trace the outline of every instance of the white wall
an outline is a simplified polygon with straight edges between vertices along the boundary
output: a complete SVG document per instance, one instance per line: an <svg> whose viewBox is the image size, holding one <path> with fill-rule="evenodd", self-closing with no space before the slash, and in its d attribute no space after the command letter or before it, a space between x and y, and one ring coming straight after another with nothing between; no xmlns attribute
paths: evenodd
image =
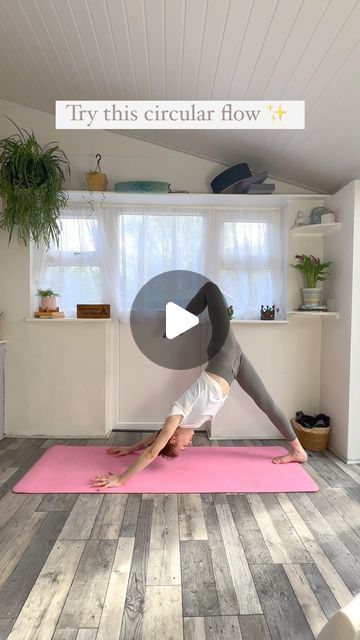
<svg viewBox="0 0 360 640"><path fill-rule="evenodd" d="M335 322L325 322L323 330L321 369L321 402L332 419L330 448L346 460L360 460L359 415L360 404L359 395L360 371L359 367L360 347L359 343L360 309L360 253L360 182L356 181L349 184L328 199L328 206L335 212L337 221L343 223L340 232L326 237L324 259L333 261L332 276L327 285L327 297L333 297L341 318Z"/></svg>
<svg viewBox="0 0 360 640"><path fill-rule="evenodd" d="M360 409L360 304L360 181L356 181L354 185L355 196L354 209L353 244L352 310L351 325L351 353L350 364L349 421L349 427L347 455L348 459L360 461L360 427L359 423Z"/></svg>
<svg viewBox="0 0 360 640"><path fill-rule="evenodd" d="M94 325L70 323L45 324L25 323L24 319L30 315L30 251L14 239L8 248L6 234L0 230L0 310L5 311L0 326L0 336L7 340L6 367L6 433L10 435L89 436L102 435L118 421L122 425L145 429L161 422L170 403L196 376L198 372L172 372L153 365L142 356L131 341L126 327L121 327L120 336L119 407L116 421L111 387L115 378L110 341L116 344L116 335L109 335L109 325L101 329ZM108 174L111 189L114 181L128 179L156 179L169 181L175 189L187 188L193 192L207 192L210 181L224 166L110 132L55 131L53 117L36 110L0 101L1 110L27 130L33 129L40 143L57 140L70 158L72 169L71 189L83 188L83 173L94 166L96 152L103 153L102 170ZM240 343L276 399L291 418L297 408L314 413L319 407L319 382L321 321L299 319L288 325L234 325ZM244 398L240 389L235 390L216 422L216 432L226 437L274 436L274 429L254 405ZM289 300L292 306L300 302L298 274L292 269L289 275ZM14 126L4 118L0 118L0 137L14 133ZM295 203L288 213L290 225L296 211L305 207ZM55 407L56 420L49 419L49 411ZM310 201L306 203L307 214L312 206Z"/></svg>

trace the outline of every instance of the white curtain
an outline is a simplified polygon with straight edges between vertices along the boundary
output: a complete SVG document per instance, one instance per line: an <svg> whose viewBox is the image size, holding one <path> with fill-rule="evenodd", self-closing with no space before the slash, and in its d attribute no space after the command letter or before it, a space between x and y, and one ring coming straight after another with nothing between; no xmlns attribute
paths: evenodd
<svg viewBox="0 0 360 640"><path fill-rule="evenodd" d="M39 249L32 244L32 260L34 295L38 289L51 288L60 295L59 304L66 317L76 317L76 304L95 303L111 303L111 316L127 320L132 303L139 289L151 278L165 271L183 269L198 272L218 283L228 302L234 306L236 319L259 318L261 304L275 304L283 310L283 295L281 270L282 256L280 213L277 209L257 210L169 207L112 207L68 206L61 214L60 248L51 244L49 250L42 244ZM38 300L34 296L34 308L38 307Z"/></svg>
<svg viewBox="0 0 360 640"><path fill-rule="evenodd" d="M66 317L76 317L76 304L92 304L109 303L114 316L120 316L120 285L118 276L120 263L118 238L119 234L119 217L113 209L106 210L101 208L93 212L87 205L74 208L67 208L62 212L60 223L61 230L59 248L52 242L48 251L42 242L38 250L32 243L32 257L34 292L39 288L50 288L61 295L58 302ZM38 307L38 300L34 303Z"/></svg>
<svg viewBox="0 0 360 640"><path fill-rule="evenodd" d="M281 236L281 215L279 209L264 209L256 211L248 209L246 210L230 210L219 212L216 217L216 221L218 244L216 272L216 281L234 308L234 317L240 319L259 319L261 305L275 305L279 310L278 318L285 317L282 270L283 250Z"/></svg>
<svg viewBox="0 0 360 640"><path fill-rule="evenodd" d="M180 269L204 273L204 239L203 235L204 219L203 212L196 210L181 210L168 208L164 209L140 208L127 208L117 212L120 226L119 244L121 257L119 269L121 285L121 317L126 318L130 310L134 299L141 287L150 279L163 272Z"/></svg>

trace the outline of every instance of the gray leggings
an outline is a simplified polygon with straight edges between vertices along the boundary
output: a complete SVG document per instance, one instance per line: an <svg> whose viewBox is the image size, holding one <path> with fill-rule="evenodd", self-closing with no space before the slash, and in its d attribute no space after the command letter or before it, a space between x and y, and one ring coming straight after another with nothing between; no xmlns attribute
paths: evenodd
<svg viewBox="0 0 360 640"><path fill-rule="evenodd" d="M275 403L267 390L258 374L241 349L230 324L225 300L218 286L210 281L202 286L185 308L191 313L198 315L207 307L212 329L212 335L207 349L209 360L206 371L214 373L226 379L230 385L235 379L243 390L252 398L257 405L267 416L288 442L295 440L296 435L288 419L284 413Z"/></svg>

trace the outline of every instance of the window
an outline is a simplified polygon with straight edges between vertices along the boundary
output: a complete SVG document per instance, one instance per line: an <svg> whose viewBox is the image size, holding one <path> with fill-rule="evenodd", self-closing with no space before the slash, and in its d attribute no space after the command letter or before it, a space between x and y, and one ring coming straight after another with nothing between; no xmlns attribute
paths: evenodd
<svg viewBox="0 0 360 640"><path fill-rule="evenodd" d="M258 318L262 304L283 308L282 264L281 223L280 210L263 210L261 211L238 211L221 214L218 220L219 234L219 257L217 281L221 289L227 294L229 302L234 308L234 317L241 319Z"/></svg>
<svg viewBox="0 0 360 640"><path fill-rule="evenodd" d="M146 213L135 210L131 213L127 211L123 214L119 214L119 243L120 251L119 272L122 285L119 294L122 311L130 311L132 303L139 289L151 278L163 272L178 269L190 270L200 273L204 273L204 218L202 214L182 214L178 212L164 214L152 212Z"/></svg>
<svg viewBox="0 0 360 640"><path fill-rule="evenodd" d="M103 275L96 243L98 235L98 224L96 219L89 216L89 212L73 211L72 214L64 214L61 219L61 234L59 240L59 248L51 242L50 249L45 253L40 253L34 249L34 265L37 269L36 288L50 288L54 291L60 293L59 303L66 317L76 316L76 305L84 303L98 303L102 297L102 283Z"/></svg>
<svg viewBox="0 0 360 640"><path fill-rule="evenodd" d="M32 246L35 289L49 287L61 294L59 302L67 317L76 317L76 303L110 303L113 317L127 318L137 292L148 280L162 272L175 269L184 269L198 272L218 283L228 303L234 306L234 317L240 319L259 318L261 303L283 307L281 232L280 211L275 209L258 210L191 209L168 207L161 210L149 207L133 208L108 207L95 209L80 207L66 207L61 218L61 233L59 249L53 244L48 251Z"/></svg>

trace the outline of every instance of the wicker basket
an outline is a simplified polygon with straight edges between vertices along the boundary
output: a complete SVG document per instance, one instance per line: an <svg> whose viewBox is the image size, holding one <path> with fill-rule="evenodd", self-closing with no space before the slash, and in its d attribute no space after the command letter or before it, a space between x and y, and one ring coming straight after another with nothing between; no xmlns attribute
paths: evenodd
<svg viewBox="0 0 360 640"><path fill-rule="evenodd" d="M88 172L84 175L86 175L86 181L89 191L106 191L108 183L108 180L106 174L100 172L94 171L96 172Z"/></svg>
<svg viewBox="0 0 360 640"><path fill-rule="evenodd" d="M304 449L307 449L311 451L324 451L327 447L329 435L330 427L316 427L309 429L304 427L298 423L293 418L291 422L297 437Z"/></svg>

